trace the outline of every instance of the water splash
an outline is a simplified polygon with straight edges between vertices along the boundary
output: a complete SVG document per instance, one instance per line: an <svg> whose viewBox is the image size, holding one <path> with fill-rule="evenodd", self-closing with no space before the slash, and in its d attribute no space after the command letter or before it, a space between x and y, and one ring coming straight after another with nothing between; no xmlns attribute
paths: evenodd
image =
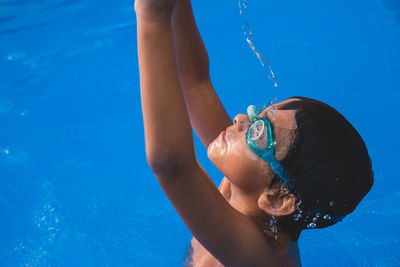
<svg viewBox="0 0 400 267"><path fill-rule="evenodd" d="M246 18L247 10L247 4L248 0L239 0L238 2L239 6L240 14L242 21L242 30L247 42L249 46L257 57L259 61L265 70L267 75L268 79L272 79L274 88L277 88L278 86L276 79L269 62L267 58L257 49L256 48L254 39L253 34L248 23ZM276 96L276 92L274 92L275 99L277 98ZM271 102L272 105L274 101L274 98Z"/></svg>

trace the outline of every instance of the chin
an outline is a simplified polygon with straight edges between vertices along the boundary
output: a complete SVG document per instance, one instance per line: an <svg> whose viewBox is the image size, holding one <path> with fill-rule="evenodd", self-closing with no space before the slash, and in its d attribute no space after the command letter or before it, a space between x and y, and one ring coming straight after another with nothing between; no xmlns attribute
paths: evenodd
<svg viewBox="0 0 400 267"><path fill-rule="evenodd" d="M217 161L218 157L215 154L215 147L213 147L213 143L211 143L208 148L207 151L207 155L210 161L218 168L217 165L218 159Z"/></svg>
<svg viewBox="0 0 400 267"><path fill-rule="evenodd" d="M219 140L214 140L208 147L207 151L207 155L210 160L213 164L219 171L225 175L223 169L225 157L225 149L221 147L221 144L217 141Z"/></svg>
<svg viewBox="0 0 400 267"><path fill-rule="evenodd" d="M225 154L226 146L224 143L223 145L217 137L215 140L211 142L207 149L207 155L211 161L215 164L214 162L215 160L219 161L219 159L222 159Z"/></svg>

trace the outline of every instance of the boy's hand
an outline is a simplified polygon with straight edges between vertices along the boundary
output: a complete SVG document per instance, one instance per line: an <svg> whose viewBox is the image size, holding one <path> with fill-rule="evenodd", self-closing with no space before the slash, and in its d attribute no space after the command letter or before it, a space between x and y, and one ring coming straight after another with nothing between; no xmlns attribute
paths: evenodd
<svg viewBox="0 0 400 267"><path fill-rule="evenodd" d="M160 17L171 19L173 11L178 0L135 0L135 11L137 15L141 16L145 16L149 18L155 18L153 19L162 18Z"/></svg>

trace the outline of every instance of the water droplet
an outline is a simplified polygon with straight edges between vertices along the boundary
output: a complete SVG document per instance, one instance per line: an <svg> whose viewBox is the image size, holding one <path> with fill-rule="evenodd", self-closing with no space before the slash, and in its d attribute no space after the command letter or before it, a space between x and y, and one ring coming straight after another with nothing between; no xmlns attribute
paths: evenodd
<svg viewBox="0 0 400 267"><path fill-rule="evenodd" d="M332 200L330 203L330 206L334 206L334 202Z"/></svg>
<svg viewBox="0 0 400 267"><path fill-rule="evenodd" d="M316 200L316 203L320 203L320 200Z"/></svg>
<svg viewBox="0 0 400 267"><path fill-rule="evenodd" d="M276 225L277 221L275 217L276 216L271 216L269 225L271 229L272 232L276 233L277 231L277 227Z"/></svg>
<svg viewBox="0 0 400 267"><path fill-rule="evenodd" d="M307 228L316 228L317 225L313 222L309 224L308 223Z"/></svg>
<svg viewBox="0 0 400 267"><path fill-rule="evenodd" d="M294 214L293 216L295 221L298 221L301 217L302 219L302 214Z"/></svg>
<svg viewBox="0 0 400 267"><path fill-rule="evenodd" d="M321 215L321 213L317 212L316 215L316 216L318 219Z"/></svg>
<svg viewBox="0 0 400 267"><path fill-rule="evenodd" d="M334 180L339 181L339 178L338 177Z"/></svg>
<svg viewBox="0 0 400 267"><path fill-rule="evenodd" d="M288 193L288 189L286 185L284 184L282 184L280 190L286 193L287 191Z"/></svg>
<svg viewBox="0 0 400 267"><path fill-rule="evenodd" d="M313 220L313 222L317 222L318 218L316 217L314 217Z"/></svg>
<svg viewBox="0 0 400 267"><path fill-rule="evenodd" d="M326 216L325 214L323 218L326 220L330 220L331 218L332 217L328 214L326 214Z"/></svg>

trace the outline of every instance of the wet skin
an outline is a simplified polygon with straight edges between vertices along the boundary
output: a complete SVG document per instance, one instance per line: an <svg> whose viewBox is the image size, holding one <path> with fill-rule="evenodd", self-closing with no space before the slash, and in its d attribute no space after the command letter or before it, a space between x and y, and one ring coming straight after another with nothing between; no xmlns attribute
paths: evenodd
<svg viewBox="0 0 400 267"><path fill-rule="evenodd" d="M271 246L275 251L279 258L282 266L296 266L300 264L297 242L292 242L286 233L279 233L279 238L277 241L271 238L267 221L264 212L259 206L259 196L268 187L272 177L272 173L267 163L256 155L249 147L246 141L246 133L251 122L248 116L243 114L239 114L235 117L233 125L222 131L218 137L212 142L208 148L208 155L210 159L215 165L225 176L220 185L219 190L226 200L237 210L253 219L260 227L265 232ZM269 108L260 113L259 117L269 118L273 126L276 143L276 156L279 161L285 157L293 142L296 132L295 111L291 110L279 110L280 105L296 100L290 99L275 105L275 110ZM195 266L222 266L212 255L208 253L194 237L191 243L193 250L192 259Z"/></svg>

